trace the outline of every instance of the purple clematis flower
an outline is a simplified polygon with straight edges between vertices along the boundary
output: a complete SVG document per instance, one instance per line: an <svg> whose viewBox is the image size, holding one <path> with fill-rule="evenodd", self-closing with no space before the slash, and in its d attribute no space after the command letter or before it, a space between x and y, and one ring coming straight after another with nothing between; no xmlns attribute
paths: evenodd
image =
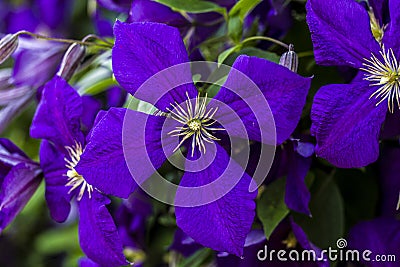
<svg viewBox="0 0 400 267"><path fill-rule="evenodd" d="M1 233L23 208L30 199L37 189L42 180L42 172L38 163L33 161L22 151L10 141L8 139L0 138L0 231Z"/></svg>
<svg viewBox="0 0 400 267"><path fill-rule="evenodd" d="M400 3L396 0L385 1L381 0L370 1L372 8L368 9L365 5L353 0L325 1L309 0L307 4L307 21L309 26L314 47L314 52L317 63L324 65L349 66L360 71L350 84L335 84L324 86L319 90L314 99L311 116L313 123L311 131L317 140L316 155L324 158L336 166L347 168L364 166L376 160L380 151L378 141L381 127L388 112L394 112L400 101L400 42L398 37L400 16Z"/></svg>
<svg viewBox="0 0 400 267"><path fill-rule="evenodd" d="M248 192L251 178L238 163L230 160L230 156L217 136L225 139L226 133L219 123L240 137L245 137L259 142L264 130L269 139L272 132L267 129L272 124L263 117L259 127L253 112L238 95L248 86L235 71L231 72L221 90L208 104L200 98L192 80L190 68L179 68L178 76L190 82L168 91L168 87L177 76L164 76L143 91L137 90L146 80L161 71L178 64L188 62L188 56L178 30L167 25L155 23L136 23L128 24L117 21L114 29L116 40L113 50L113 68L116 78L122 87L139 99L153 103L159 110L155 116L127 109L112 109L98 119L99 123L93 128L90 140L76 169L86 180L104 193L126 198L137 186L131 175L141 184L155 172L180 146L187 147L186 165L201 171L192 170L184 173L176 194L175 203L185 200L186 196L178 189L184 187L189 188L209 184L222 175L229 183L230 179L240 174L239 181L226 195L211 203L192 207L175 207L177 224L183 231L200 244L218 251L222 251L241 256L246 236L253 223L256 192ZM239 56L233 67L249 76L259 87L258 95L247 95L248 99L266 98L274 115L278 145L286 140L297 125L311 81L309 78L304 78L277 64L256 57ZM230 107L240 115L234 121L226 106ZM211 194L206 191L190 198L207 198ZM254 101L257 110L268 110L268 107L258 103ZM123 140L123 132L127 125L128 131ZM173 134L178 134L181 139L173 138ZM245 134L239 129L243 123ZM227 165L230 169L229 173L225 172ZM162 98L155 99L161 92ZM192 161L200 158L193 166ZM234 88L235 93L226 88ZM211 164L204 168L207 161ZM224 103L226 108L218 103Z"/></svg>
<svg viewBox="0 0 400 267"><path fill-rule="evenodd" d="M103 266L119 266L128 264L122 252L122 244L113 220L106 207L110 203L109 199L86 181L84 177L77 172L75 168L85 147L85 137L81 129L81 123L84 108L87 113L93 107L83 105L85 101L68 83L61 78L56 76L45 85L42 96L31 126L31 137L43 139L40 149L40 161L44 174L46 185L46 199L52 218L59 223L65 221L70 211L72 198L76 197L79 208L79 238L82 249L91 260Z"/></svg>

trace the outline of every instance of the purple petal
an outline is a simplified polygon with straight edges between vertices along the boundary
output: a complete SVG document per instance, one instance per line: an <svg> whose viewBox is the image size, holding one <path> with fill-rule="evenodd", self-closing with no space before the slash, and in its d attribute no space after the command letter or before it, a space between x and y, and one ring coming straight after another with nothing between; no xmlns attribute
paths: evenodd
<svg viewBox="0 0 400 267"><path fill-rule="evenodd" d="M395 0L390 0L389 3L390 18L390 22L387 29L384 34L383 41L384 44L385 42L386 48L391 48L395 51L394 52L398 59L400 56L400 50L399 52L400 45L400 41L398 37L398 34L400 30L400 2Z"/></svg>
<svg viewBox="0 0 400 267"><path fill-rule="evenodd" d="M236 162L230 161L230 157L220 145L216 144L217 148L215 159L207 168L203 169L202 162L198 163L201 171L193 172L186 172L182 178L180 186L189 187L196 187L208 184L218 179L228 178L227 183L232 182L238 175L242 174L240 180L231 191L216 201L201 206L191 207L175 207L177 224L181 229L198 243L204 246L209 247L217 251L226 252L239 256L243 256L243 249L246 237L250 230L255 214L255 205L254 200L256 196L256 191L249 193L250 178ZM189 197L194 198L206 198L215 192L206 191L206 192L199 190L198 195L186 196L180 194L181 187L179 187L176 196L177 200ZM218 192L218 187L213 189ZM228 163L231 165L227 168Z"/></svg>
<svg viewBox="0 0 400 267"><path fill-rule="evenodd" d="M70 212L71 207L70 202L72 195L68 193L70 188L66 186L67 182L68 182L66 174L68 170L65 166L65 162L64 159L65 155L48 142L43 140L40 149L40 161L44 174L46 188L45 191L45 198L52 218L58 222L64 222L67 218Z"/></svg>
<svg viewBox="0 0 400 267"><path fill-rule="evenodd" d="M311 78L304 78L282 66L260 58L244 56L239 56L236 60L226 82L214 99L218 100L226 104L235 111L242 120L242 122L235 120L226 107L221 107L216 115L216 119L226 128L239 129L243 122L251 140L262 141L259 134L260 130L270 143L274 136L272 121L275 120L277 144L280 144L288 138L294 130L300 118L301 114L311 82ZM251 81L243 76L247 74ZM263 99L266 99L268 106L266 103ZM270 116L272 111L273 118Z"/></svg>
<svg viewBox="0 0 400 267"><path fill-rule="evenodd" d="M113 86L115 87L112 87L106 91L107 102L107 106L108 108L115 107L122 107L126 101L127 95L126 91L122 89L122 88L118 86Z"/></svg>
<svg viewBox="0 0 400 267"><path fill-rule="evenodd" d="M197 251L203 247L197 243L190 237L181 230L181 229L177 228L174 235L173 243L170 245L169 250L173 250L178 252L182 254L186 258L192 255Z"/></svg>
<svg viewBox="0 0 400 267"><path fill-rule="evenodd" d="M140 184L152 175L164 162L168 156L172 155L174 149L177 144L174 143L175 139L165 135L169 132L168 126L163 126L166 117L148 115L140 112L124 109L112 108L93 129L87 146L77 167L77 171L84 176L88 182L105 193L126 198L136 187L138 182ZM131 173L135 175L135 181L132 177Z"/></svg>
<svg viewBox="0 0 400 267"><path fill-rule="evenodd" d="M36 0L39 9L40 15L40 19L52 29L55 29L62 25L66 21L69 14L72 9L71 9L73 2L69 0Z"/></svg>
<svg viewBox="0 0 400 267"><path fill-rule="evenodd" d="M381 133L381 138L384 139L390 139L400 135L400 110L394 109L394 113L388 112L385 119L384 126Z"/></svg>
<svg viewBox="0 0 400 267"><path fill-rule="evenodd" d="M138 188L134 193L130 195L129 199L123 201L121 205L115 214L115 218L118 223L118 231L124 246L127 246L133 248L141 248L145 247L146 233L146 223L153 211L151 203L150 198L145 192Z"/></svg>
<svg viewBox="0 0 400 267"><path fill-rule="evenodd" d="M95 190L90 199L86 193L79 203L79 212L80 216L79 223L79 240L81 248L88 257L95 262L103 266L116 266L127 265L128 261L124 258L122 243L120 239L114 222L106 206L112 202L109 199Z"/></svg>
<svg viewBox="0 0 400 267"><path fill-rule="evenodd" d="M0 232L2 232L6 227L24 207L36 191L41 181L41 176L40 178L41 171L37 165L21 163L11 169L2 182L0 190Z"/></svg>
<svg viewBox="0 0 400 267"><path fill-rule="evenodd" d="M165 24L151 23L136 23L128 24L117 21L114 28L114 32L116 39L112 56L114 75L122 87L139 99L153 104L164 111L172 103L176 102L181 103L187 99L186 92L188 92L191 99L197 95L197 91L192 82L192 78L190 70L190 65L185 64L175 68L166 70L166 69L175 65L188 62L188 57L185 47L178 30ZM154 75L163 70L165 71L141 87L143 83Z"/></svg>
<svg viewBox="0 0 400 267"><path fill-rule="evenodd" d="M79 258L78 265L80 267L102 267L102 266L96 263L88 258L81 258L80 260Z"/></svg>
<svg viewBox="0 0 400 267"><path fill-rule="evenodd" d="M5 178L9 173L12 169L14 167L20 164L24 163L28 165L36 165L36 163L31 160L26 154L13 143L9 140L4 138L0 138L0 186L1 186Z"/></svg>
<svg viewBox="0 0 400 267"><path fill-rule="evenodd" d="M400 148L396 147L384 147L384 148L381 154L380 165L380 180L382 188L381 205L381 215L386 216L394 216L399 213L396 207L398 202L400 189L400 181L399 177L400 169Z"/></svg>
<svg viewBox="0 0 400 267"><path fill-rule="evenodd" d="M308 172L311 166L312 161L311 157L306 158L301 155L295 151L290 149L294 147L288 147L289 151L288 171L287 176L285 194L285 202L288 207L292 210L309 215L311 215L310 211L308 206L311 198L311 195L305 183L305 179Z"/></svg>
<svg viewBox="0 0 400 267"><path fill-rule="evenodd" d="M112 11L119 12L126 12L126 14L129 10L132 0L97 0L98 3L103 7Z"/></svg>
<svg viewBox="0 0 400 267"><path fill-rule="evenodd" d="M368 0L369 5L371 6L374 12L375 16L381 24L382 25L384 25L386 23L383 18L384 14L385 16L386 7L387 9L388 0Z"/></svg>
<svg viewBox="0 0 400 267"><path fill-rule="evenodd" d="M387 107L385 103L375 106L376 99L369 99L376 87L370 87L368 83L363 81L359 81L351 84L335 84L322 87L315 96L311 114L312 124L311 133L317 138L316 155L326 159L337 167L348 168L365 166L377 160L379 152L379 146L378 142L381 126L385 118L387 111Z"/></svg>
<svg viewBox="0 0 400 267"><path fill-rule="evenodd" d="M249 267L247 266L256 267L261 267L266 266L265 262L261 261L257 258L257 254L260 249L264 249L264 246L266 242L265 233L261 230L253 230L247 235L244 251L243 258L239 258L235 256L231 255L227 255L219 256L217 258L218 267Z"/></svg>
<svg viewBox="0 0 400 267"><path fill-rule="evenodd" d="M83 111L81 98L78 94L66 81L61 78L56 76L50 82L46 84L42 94L42 98L34 117L30 131L31 136L34 138L46 139L52 142L61 150L65 146L71 146L76 142L83 143L83 135L80 129L80 118Z"/></svg>
<svg viewBox="0 0 400 267"><path fill-rule="evenodd" d="M8 33L15 33L19 31L24 30L32 32L36 32L35 31L39 25L39 20L35 17L32 9L28 7L24 6L26 7L21 7L14 11L10 12L6 18L7 30Z"/></svg>
<svg viewBox="0 0 400 267"><path fill-rule="evenodd" d="M122 143L124 118L127 113L127 109L117 108L112 108L107 112L101 112L101 118L97 124L93 127L87 144L79 162L76 168L77 172L83 176L87 182L100 190L104 193L121 197L126 198L134 191L137 186L129 171L128 167L125 162L123 142Z"/></svg>
<svg viewBox="0 0 400 267"><path fill-rule="evenodd" d="M23 96L18 99L11 101L10 102L7 106L3 107L0 111L0 133L2 133L8 126L10 122L14 119L27 108L33 99L34 91L26 87L22 88L18 88L26 91L26 92Z"/></svg>
<svg viewBox="0 0 400 267"><path fill-rule="evenodd" d="M350 231L348 239L348 247L352 249L356 249L359 251L369 250L372 252L369 256L372 261L367 262L368 266L375 267L379 267L383 266L388 267L398 267L398 262L383 262L375 261L375 255L395 255L397 261L400 257L400 221L393 219L376 219L374 220L360 223L353 227Z"/></svg>
<svg viewBox="0 0 400 267"><path fill-rule="evenodd" d="M0 158L1 162L10 166L13 166L25 160L31 162L28 157L22 150L9 140L5 138L0 138Z"/></svg>
<svg viewBox="0 0 400 267"><path fill-rule="evenodd" d="M309 26L314 47L314 55L317 63L325 65L345 65L357 68L362 67L363 59L370 58L371 52L376 52L380 50L379 46L372 34L370 27L370 20L366 9L359 3L353 0L328 0L324 1L314 0L307 1L307 22Z"/></svg>
<svg viewBox="0 0 400 267"><path fill-rule="evenodd" d="M111 21L104 17L103 18L102 12L98 9L97 9L93 17L94 23L95 29L96 27L96 31L100 36L107 37L112 37L113 35L113 26Z"/></svg>
<svg viewBox="0 0 400 267"><path fill-rule="evenodd" d="M94 125L95 119L97 115L101 108L101 102L98 100L91 96L82 96L82 103L84 110L84 112L82 112L81 121L85 131L84 132L86 133L91 130L92 126Z"/></svg>
<svg viewBox="0 0 400 267"><path fill-rule="evenodd" d="M25 49L17 50L15 58L15 62L13 70L13 74L12 78L15 85L27 85L32 86L36 88L43 85L51 79L56 73L61 62L62 57L64 53L64 47L57 44L51 44L44 48L39 48Z"/></svg>
<svg viewBox="0 0 400 267"><path fill-rule="evenodd" d="M184 27L189 27L189 23L180 13L172 11L170 8L162 4L153 1L145 0L137 0L132 3L129 20L132 22L154 22L163 23L175 27L179 28Z"/></svg>

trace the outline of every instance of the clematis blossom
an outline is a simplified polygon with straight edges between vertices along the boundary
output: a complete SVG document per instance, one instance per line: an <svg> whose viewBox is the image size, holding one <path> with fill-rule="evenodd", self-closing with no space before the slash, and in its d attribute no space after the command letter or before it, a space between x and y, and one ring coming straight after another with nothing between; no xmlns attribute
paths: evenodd
<svg viewBox="0 0 400 267"><path fill-rule="evenodd" d="M168 90L168 86L177 77L192 81L190 68L183 67L173 76L165 75L143 91L138 89L145 81L157 73L177 64L188 62L188 56L179 32L176 28L156 23L136 23L128 24L117 21L114 30L116 41L113 51L113 66L114 74L121 86L141 100L150 102L160 110L154 115L126 109L112 109L102 116L92 131L90 140L76 169L91 184L103 192L125 198L140 184L144 182L175 152L181 147L187 148L186 169L176 193L175 204L179 201L195 201L212 196L212 192L202 191L189 196L180 191L182 187L191 188L209 184L219 178L230 184L236 176L238 181L229 192L218 199L206 204L191 206L179 206L175 208L177 224L183 231L198 243L216 250L242 256L246 236L250 230L254 217L256 191L250 192L249 189L252 179L237 162L231 159L222 142L226 140L228 131L239 137L260 141L264 133L268 142L274 142L271 137L271 117L266 116L257 121L253 111L238 95L249 86L236 71L231 71L225 83L217 95L207 103L206 98L201 98L192 82L178 86ZM276 127L276 143L280 144L288 138L298 123L309 87L311 79L302 77L282 66L256 57L240 56L236 61L233 68L247 75L261 89L252 95L247 95L248 100L253 100L255 110L265 110L266 115L269 108L258 99L266 98L272 111ZM236 111L237 117L228 112L229 107ZM244 124L244 132L239 129ZM158 99L154 99L158 95L162 96ZM234 88L235 92L227 88Z"/></svg>
<svg viewBox="0 0 400 267"><path fill-rule="evenodd" d="M46 84L42 92L42 96L32 123L30 133L32 137L43 139L40 149L40 163L44 173L46 188L45 196L50 212L51 217L58 222L64 222L70 213L71 201L75 198L79 207L79 239L82 250L94 262L102 266L120 266L128 263L123 254L122 244L113 220L106 206L111 203L108 198L85 180L84 176L80 175L75 168L85 148L85 136L81 129L81 123L85 107L85 113L90 112L90 105L84 107L82 103L88 103L64 80L57 76Z"/></svg>
<svg viewBox="0 0 400 267"><path fill-rule="evenodd" d="M400 3L396 0L385 1L381 0L368 1L372 4L367 8L365 4L353 0L325 1L309 0L307 4L307 21L311 32L316 62L323 65L347 66L358 70L358 74L350 84L332 84L321 87L315 96L311 114L312 122L311 132L317 138L316 154L338 167L348 168L365 166L377 160L379 153L379 140L381 129L386 117L391 113L398 113L400 99L400 43L398 38L400 15Z"/></svg>

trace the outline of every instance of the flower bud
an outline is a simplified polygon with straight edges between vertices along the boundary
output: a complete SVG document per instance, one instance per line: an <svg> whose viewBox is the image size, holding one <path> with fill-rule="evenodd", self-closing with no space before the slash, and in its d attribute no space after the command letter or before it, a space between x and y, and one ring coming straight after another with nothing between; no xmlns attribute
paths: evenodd
<svg viewBox="0 0 400 267"><path fill-rule="evenodd" d="M73 43L68 49L64 55L59 71L58 71L57 75L63 78L64 80L68 81L73 75L80 65L85 55L86 50L84 46L80 45L81 44Z"/></svg>
<svg viewBox="0 0 400 267"><path fill-rule="evenodd" d="M6 34L0 41L0 64L1 64L10 57L10 56L16 49L18 45L18 35L16 34Z"/></svg>
<svg viewBox="0 0 400 267"><path fill-rule="evenodd" d="M279 64L288 68L289 69L294 72L297 72L298 66L298 57L296 53L294 52L294 48L293 44L290 44L289 47L289 51L284 53L281 57L279 63Z"/></svg>

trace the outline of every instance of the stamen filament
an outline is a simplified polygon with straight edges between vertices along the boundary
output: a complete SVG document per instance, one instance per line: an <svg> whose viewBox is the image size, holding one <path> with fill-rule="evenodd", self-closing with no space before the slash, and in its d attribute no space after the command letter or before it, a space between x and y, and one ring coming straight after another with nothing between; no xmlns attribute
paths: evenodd
<svg viewBox="0 0 400 267"><path fill-rule="evenodd" d="M384 45L379 53L384 61L379 60L373 53L370 59L365 59L364 67L359 69L366 72L364 79L370 82L370 86L380 86L375 92L371 94L370 99L373 97L378 98L382 98L377 102L376 106L380 105L384 100L388 100L388 108L391 113L394 113L394 108L395 102L400 109L400 65L392 49L385 51Z"/></svg>
<svg viewBox="0 0 400 267"><path fill-rule="evenodd" d="M176 103L171 104L172 109L166 109L173 115L170 117L184 126L176 126L174 130L171 130L168 134L175 137L182 137L182 139L174 150L175 151L187 140L192 137L191 146L191 156L193 156L196 146L204 155L206 152L205 142L210 143L219 139L211 134L212 131L226 130L222 128L208 127L215 124L216 122L213 118L218 110L218 108L211 108L207 111L207 94L201 101L199 94L195 99L193 107L192 98L191 100L187 91L186 93L187 99L185 105L180 105Z"/></svg>
<svg viewBox="0 0 400 267"><path fill-rule="evenodd" d="M68 177L68 181L65 185L71 187L67 194L71 194L75 189L80 188L77 198L78 202L82 199L84 192L87 191L90 199L93 191L93 186L87 183L83 176L78 173L75 169L76 165L79 163L81 154L83 153L83 149L81 144L76 141L74 146L66 146L65 148L67 151L70 159L64 158L68 170L66 176Z"/></svg>

